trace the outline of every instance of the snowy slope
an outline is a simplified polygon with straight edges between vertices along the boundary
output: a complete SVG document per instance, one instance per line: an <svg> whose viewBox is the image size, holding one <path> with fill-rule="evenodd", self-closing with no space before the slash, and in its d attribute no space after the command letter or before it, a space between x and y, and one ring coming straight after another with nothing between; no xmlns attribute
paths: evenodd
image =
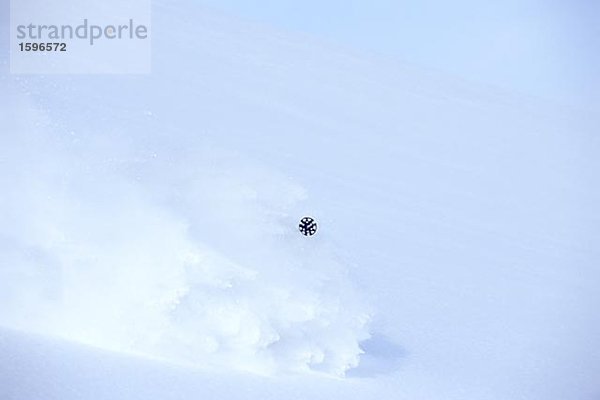
<svg viewBox="0 0 600 400"><path fill-rule="evenodd" d="M189 3L155 2L153 10L153 74L148 76L10 76L3 57L0 79L0 188L0 326L59 337L113 351L139 354L163 360L152 362L85 349L70 344L4 331L2 349L3 377L11 399L31 399L31 386L53 398L127 398L133 392L154 398L194 397L199 391L213 397L236 398L238 384L246 398L280 398L291 391L298 398L355 398L592 399L600 396L600 317L597 313L599 265L598 117L590 115L323 45L306 38L283 34L211 14ZM295 231L298 218L315 214L321 227L318 235L308 241ZM64 354L80 376L60 371ZM344 380L313 376L313 371L332 376L348 375ZM22 373L6 370L15 361ZM274 390L261 389L266 378ZM263 376L240 374L240 368ZM86 386L96 381L102 391ZM219 383L200 390L206 381Z"/></svg>
<svg viewBox="0 0 600 400"><path fill-rule="evenodd" d="M177 365L161 363L147 359L135 358L61 341L54 338L45 338L4 330L0 334L0 352L3 361L0 365L0 398L7 400L20 399L70 400L81 399L109 399L113 400L128 399L187 399L210 398L243 399L285 398L294 399L325 399L342 395L346 398L354 399L367 398L382 391L360 381L339 380L315 376L292 376L276 378L233 372L219 374L200 368L186 368Z"/></svg>

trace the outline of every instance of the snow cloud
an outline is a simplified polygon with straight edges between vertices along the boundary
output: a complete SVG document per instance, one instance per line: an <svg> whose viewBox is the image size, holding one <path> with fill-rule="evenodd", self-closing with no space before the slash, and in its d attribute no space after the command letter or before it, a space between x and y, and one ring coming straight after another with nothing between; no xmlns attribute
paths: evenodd
<svg viewBox="0 0 600 400"><path fill-rule="evenodd" d="M151 142L141 133L124 136L117 132L97 132L91 127L66 131L14 92L10 104L1 104L3 127L0 179L3 194L0 199L0 325L54 335L108 349L142 354L176 362L216 368L233 368L265 373L314 370L339 375L357 364L361 350L358 342L367 338L368 311L350 281L325 231L310 239L299 234L295 227L308 194L298 183L204 142L191 140L184 143Z"/></svg>

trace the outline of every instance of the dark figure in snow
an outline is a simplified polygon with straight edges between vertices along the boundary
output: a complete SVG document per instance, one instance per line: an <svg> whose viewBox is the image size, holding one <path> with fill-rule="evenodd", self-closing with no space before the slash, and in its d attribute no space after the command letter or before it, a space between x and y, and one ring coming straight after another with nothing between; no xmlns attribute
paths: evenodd
<svg viewBox="0 0 600 400"><path fill-rule="evenodd" d="M307 236L311 236L315 234L317 230L317 224L315 220L311 217L303 217L300 222L299 227L300 232L304 235Z"/></svg>

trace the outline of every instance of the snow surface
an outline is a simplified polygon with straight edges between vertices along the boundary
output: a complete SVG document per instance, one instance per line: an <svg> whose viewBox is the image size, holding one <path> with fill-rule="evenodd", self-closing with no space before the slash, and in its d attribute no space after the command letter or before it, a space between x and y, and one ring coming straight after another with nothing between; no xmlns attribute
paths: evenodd
<svg viewBox="0 0 600 400"><path fill-rule="evenodd" d="M600 397L600 317L598 306L600 214L598 116L553 105L316 43L313 39L273 31L208 13L191 2L155 2L153 8L153 74L146 76L21 76L8 74L7 51L2 51L0 82L0 321L0 399L217 398L595 399ZM299 218L313 214L321 227L315 237L305 238L296 231Z"/></svg>

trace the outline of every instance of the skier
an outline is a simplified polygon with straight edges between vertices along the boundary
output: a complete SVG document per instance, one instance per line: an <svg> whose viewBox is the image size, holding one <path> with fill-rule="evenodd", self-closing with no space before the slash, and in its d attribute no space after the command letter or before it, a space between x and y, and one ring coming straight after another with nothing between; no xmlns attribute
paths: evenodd
<svg viewBox="0 0 600 400"><path fill-rule="evenodd" d="M317 224L314 218L310 217L303 217L300 222L299 227L299 229L302 234L306 236L311 236L315 234L317 230Z"/></svg>

